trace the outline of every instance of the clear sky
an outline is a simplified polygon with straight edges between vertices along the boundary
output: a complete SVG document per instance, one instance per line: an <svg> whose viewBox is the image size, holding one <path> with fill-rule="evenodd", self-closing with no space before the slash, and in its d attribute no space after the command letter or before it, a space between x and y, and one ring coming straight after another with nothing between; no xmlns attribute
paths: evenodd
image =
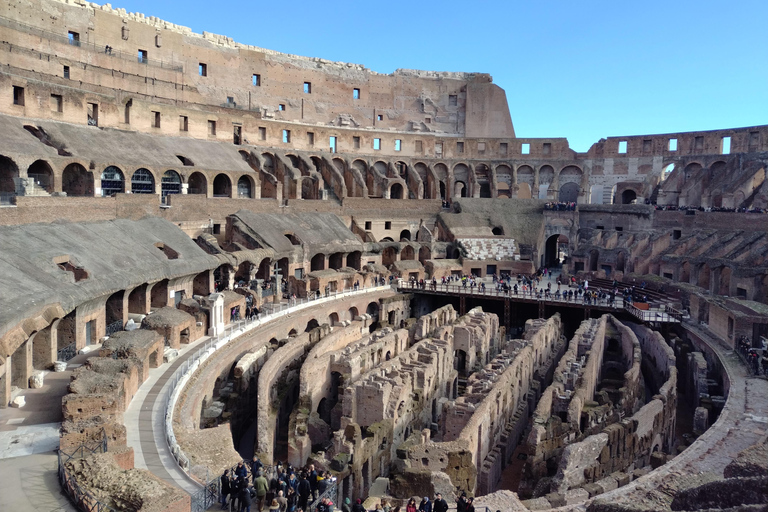
<svg viewBox="0 0 768 512"><path fill-rule="evenodd" d="M557 0L504 1L392 0L251 2L183 0L113 0L113 5L190 27L195 32L207 31L232 37L236 41L288 53L362 64L376 72L390 73L398 68L489 73L506 94L517 137L567 137L574 150L585 151L602 137L730 128L768 124L768 0L738 0L730 2L706 0L591 1Z"/></svg>

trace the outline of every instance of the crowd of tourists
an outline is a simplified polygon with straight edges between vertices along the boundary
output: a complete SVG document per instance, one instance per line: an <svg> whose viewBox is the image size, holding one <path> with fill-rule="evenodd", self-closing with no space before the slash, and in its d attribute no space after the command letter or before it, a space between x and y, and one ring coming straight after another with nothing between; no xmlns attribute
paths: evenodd
<svg viewBox="0 0 768 512"><path fill-rule="evenodd" d="M761 349L752 346L750 339L746 336L742 334L739 338L736 344L737 349L739 353L746 361L751 374L756 375L768 375L768 357L766 357L766 348Z"/></svg>
<svg viewBox="0 0 768 512"><path fill-rule="evenodd" d="M573 202L547 202L544 208L545 210L560 211L572 211L576 210L577 203Z"/></svg>
<svg viewBox="0 0 768 512"><path fill-rule="evenodd" d="M221 509L235 512L335 512L447 512L449 508L448 503L438 491L432 500L425 496L418 505L413 497L404 505L393 505L385 498L379 499L372 509L366 509L362 499L356 499L353 504L349 497L344 497L340 506L334 503L335 493L332 486L337 480L329 472L316 469L312 463L300 469L278 462L276 466L264 466L257 456L251 462L243 461L238 463L235 468L225 470L220 478L220 499ZM456 512L475 512L474 499L463 492L456 501Z"/></svg>
<svg viewBox="0 0 768 512"><path fill-rule="evenodd" d="M768 209L762 208L739 208L717 207L687 206L663 205L654 205L655 210L666 211L689 211L712 212L750 213L768 213Z"/></svg>

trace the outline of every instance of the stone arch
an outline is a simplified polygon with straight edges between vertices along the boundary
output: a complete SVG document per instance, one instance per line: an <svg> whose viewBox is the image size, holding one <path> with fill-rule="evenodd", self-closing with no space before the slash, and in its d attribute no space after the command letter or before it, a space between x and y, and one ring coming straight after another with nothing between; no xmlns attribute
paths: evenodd
<svg viewBox="0 0 768 512"><path fill-rule="evenodd" d="M151 307L156 308L160 308L164 307L168 305L168 289L169 279L163 279L152 286L150 294L150 303Z"/></svg>
<svg viewBox="0 0 768 512"><path fill-rule="evenodd" d="M232 197L232 184L230 179L228 175L224 173L219 173L221 174L216 175L213 181L213 197Z"/></svg>
<svg viewBox="0 0 768 512"><path fill-rule="evenodd" d="M637 198L637 193L632 189L625 189L621 195L621 204L632 204Z"/></svg>
<svg viewBox="0 0 768 512"><path fill-rule="evenodd" d="M62 176L62 191L73 197L90 197L94 196L94 177L92 172L86 170L85 167L78 163L70 163L64 170Z"/></svg>
<svg viewBox="0 0 768 512"><path fill-rule="evenodd" d="M720 270L719 275L718 294L727 296L730 295L730 289L732 273L732 269L727 266L723 266Z"/></svg>
<svg viewBox="0 0 768 512"><path fill-rule="evenodd" d="M531 186L527 183L520 183L518 186L518 190L517 197L521 199L531 199L532 197Z"/></svg>
<svg viewBox="0 0 768 512"><path fill-rule="evenodd" d="M352 251L347 255L346 262L346 266L353 269L357 270L361 270L361 266L362 252L360 251Z"/></svg>
<svg viewBox="0 0 768 512"><path fill-rule="evenodd" d="M599 251L596 249L594 249L589 252L589 271L597 271L599 266Z"/></svg>
<svg viewBox="0 0 768 512"><path fill-rule="evenodd" d="M204 173L200 172L193 172L188 179L188 194L198 194L207 195L207 179Z"/></svg>
<svg viewBox="0 0 768 512"><path fill-rule="evenodd" d="M560 258L561 245L567 245L569 243L568 239L565 235L555 234L547 238L545 245L545 254L544 263L545 267L554 268L559 267L562 262Z"/></svg>
<svg viewBox="0 0 768 512"><path fill-rule="evenodd" d="M305 333L309 332L314 329L319 327L319 323L316 319L312 318L307 323L304 331Z"/></svg>
<svg viewBox="0 0 768 512"><path fill-rule="evenodd" d="M616 264L616 271L623 272L625 271L626 262L627 254L625 251L619 251L617 255Z"/></svg>
<svg viewBox="0 0 768 512"><path fill-rule="evenodd" d="M131 181L131 193L136 194L155 194L155 178L152 172L145 168L139 168L132 174Z"/></svg>
<svg viewBox="0 0 768 512"><path fill-rule="evenodd" d="M182 181L179 173L174 170L167 170L163 175L161 179L161 195L164 197L168 195L178 194L181 193L181 185Z"/></svg>
<svg viewBox="0 0 768 512"><path fill-rule="evenodd" d="M570 182L560 185L559 195L558 199L562 202L577 202L580 189L579 185L573 182Z"/></svg>
<svg viewBox="0 0 768 512"><path fill-rule="evenodd" d="M685 283L689 283L690 281L690 266L691 266L689 262L685 261L681 266L679 281Z"/></svg>
<svg viewBox="0 0 768 512"><path fill-rule="evenodd" d="M459 163L454 166L453 171L454 186L453 195L455 197L471 197L471 190L469 190L470 176L470 169L465 163Z"/></svg>
<svg viewBox="0 0 768 512"><path fill-rule="evenodd" d="M19 178L19 169L16 163L11 158L1 155L0 156L0 194L15 195L16 189L14 178Z"/></svg>
<svg viewBox="0 0 768 512"><path fill-rule="evenodd" d="M543 165L539 170L539 186L538 190L533 191L539 199L546 199L548 196L549 189L554 181L555 177L555 172L553 167L549 165Z"/></svg>
<svg viewBox="0 0 768 512"><path fill-rule="evenodd" d="M42 160L37 160L31 164L27 170L27 174L28 178L33 179L37 185L49 193L54 193L54 180L52 168L48 162L41 159ZM123 185L123 191L125 190Z"/></svg>
<svg viewBox="0 0 768 512"><path fill-rule="evenodd" d="M331 269L337 270L341 269L344 265L343 266L344 260L344 253L340 252L336 252L331 254L328 259L328 267Z"/></svg>
<svg viewBox="0 0 768 512"><path fill-rule="evenodd" d="M490 168L484 164L477 164L475 167L475 178L479 187L479 197L484 198L492 198L492 174Z"/></svg>
<svg viewBox="0 0 768 512"><path fill-rule="evenodd" d="M433 167L435 175L438 181L438 192L440 199L445 200L449 199L447 195L449 183L449 175L448 168L445 164L441 162L434 165Z"/></svg>
<svg viewBox="0 0 768 512"><path fill-rule="evenodd" d="M355 320L359 315L358 309L357 308L353 306L348 309L348 312L349 320Z"/></svg>
<svg viewBox="0 0 768 512"><path fill-rule="evenodd" d="M310 265L310 271L314 271L325 270L325 255L322 253L318 253L311 258Z"/></svg>
<svg viewBox="0 0 768 512"><path fill-rule="evenodd" d="M332 326L337 325L340 321L338 313L334 312L332 312L329 316L329 325Z"/></svg>
<svg viewBox="0 0 768 512"><path fill-rule="evenodd" d="M410 241L411 239L411 231L407 229L403 229L405 230L402 230L399 237L400 241Z"/></svg>
<svg viewBox="0 0 768 512"><path fill-rule="evenodd" d="M402 249L400 253L400 260L414 260L415 258L415 252L413 247L409 245L405 245Z"/></svg>
<svg viewBox="0 0 768 512"><path fill-rule="evenodd" d="M388 267L396 261L396 256L397 252L395 248L390 246L383 249L382 254L382 264L386 267Z"/></svg>
<svg viewBox="0 0 768 512"><path fill-rule="evenodd" d="M125 193L125 178L122 170L115 166L110 165L104 169L101 175L101 185L102 197L111 197L118 193Z"/></svg>
<svg viewBox="0 0 768 512"><path fill-rule="evenodd" d="M431 250L428 246L422 245L419 250L419 254L418 258L422 265L428 260L431 259Z"/></svg>
<svg viewBox="0 0 768 512"><path fill-rule="evenodd" d="M403 186L400 182L396 182L391 184L389 192L389 199L405 199Z"/></svg>
<svg viewBox="0 0 768 512"><path fill-rule="evenodd" d="M705 261L699 268L697 285L705 289L710 289L710 281L711 269Z"/></svg>
<svg viewBox="0 0 768 512"><path fill-rule="evenodd" d="M254 179L250 176L245 174L240 176L238 180L237 187L238 194L236 195L240 198L246 198L253 199L253 191L255 188Z"/></svg>
<svg viewBox="0 0 768 512"><path fill-rule="evenodd" d="M422 162L417 162L414 166L414 170L421 180L423 188L423 199L435 199L435 181L433 175L426 164Z"/></svg>

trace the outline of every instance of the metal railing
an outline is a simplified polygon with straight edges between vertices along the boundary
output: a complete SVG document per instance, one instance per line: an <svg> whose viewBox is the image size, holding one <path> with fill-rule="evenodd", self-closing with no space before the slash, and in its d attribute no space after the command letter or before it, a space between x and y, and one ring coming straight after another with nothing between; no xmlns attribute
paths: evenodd
<svg viewBox="0 0 768 512"><path fill-rule="evenodd" d="M292 299L287 303L276 304L271 312L263 312L249 319L240 320L230 324L195 350L194 354L181 364L169 379L170 385L165 404L165 437L170 451L179 466L185 473L189 474L190 461L178 443L173 430L173 417L176 402L185 385L195 370L215 352L237 337L265 323L294 312L314 305L352 296L391 289L392 285L381 285L347 291L339 291L330 293L326 296L312 298ZM218 479L203 484L190 475L199 485L207 487L218 481Z"/></svg>
<svg viewBox="0 0 768 512"><path fill-rule="evenodd" d="M74 358L77 353L76 343L73 343L57 351L57 361L62 361L66 362Z"/></svg>
<svg viewBox="0 0 768 512"><path fill-rule="evenodd" d="M70 39L68 35L60 34L35 27L4 17L0 16L0 26L23 32L53 41L79 47L89 51L101 53L109 57L114 57L123 60L130 61L179 72L183 72L183 65L166 62L161 60L144 58L139 58L138 53L128 53L113 49L107 44L97 44L74 39Z"/></svg>
<svg viewBox="0 0 768 512"><path fill-rule="evenodd" d="M107 325L105 333L106 336L110 336L116 332L122 331L123 329L123 325L121 320L119 320Z"/></svg>
<svg viewBox="0 0 768 512"><path fill-rule="evenodd" d="M663 305L662 310L642 310L636 307L631 303L618 296L611 301L609 297L586 300L575 295L571 298L562 295L559 297L551 292L547 295L531 289L525 291L519 290L515 292L513 288L506 289L486 288L438 283L434 285L430 282L425 281L423 287L418 281L407 281L400 279L397 287L406 290L420 290L430 292L440 292L458 295L513 298L529 299L548 303L596 306L626 311L642 321L651 322L662 322L673 323L682 321L683 313L667 305Z"/></svg>
<svg viewBox="0 0 768 512"><path fill-rule="evenodd" d="M113 508L101 502L91 493L79 485L76 479L68 470L66 464L71 459L81 459L93 454L106 452L108 449L108 439L105 430L102 428L102 440L95 442L82 444L71 453L67 453L61 450L58 451L58 478L63 491L65 492L76 507L83 512L115 512Z"/></svg>

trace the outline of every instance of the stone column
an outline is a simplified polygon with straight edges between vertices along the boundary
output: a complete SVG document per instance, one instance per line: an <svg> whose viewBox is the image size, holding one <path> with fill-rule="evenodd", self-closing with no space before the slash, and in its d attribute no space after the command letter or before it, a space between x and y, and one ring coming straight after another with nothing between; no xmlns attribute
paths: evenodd
<svg viewBox="0 0 768 512"><path fill-rule="evenodd" d="M41 370L48 369L57 357L57 327L53 326L59 322L55 321L54 323L39 332L30 339L33 340L33 365L34 369Z"/></svg>
<svg viewBox="0 0 768 512"><path fill-rule="evenodd" d="M3 362L4 364L0 365L0 408L6 408L10 401L11 392L10 391L11 385L10 380L10 376L8 375L11 362L11 358L7 357Z"/></svg>
<svg viewBox="0 0 768 512"><path fill-rule="evenodd" d="M32 343L27 339L13 354L11 360L12 366L10 367L11 373L11 384L22 389L28 388L28 382L32 369Z"/></svg>
<svg viewBox="0 0 768 512"><path fill-rule="evenodd" d="M224 332L225 325L224 322L224 302L223 295L218 293L213 293L206 298L206 302L209 309L209 319L210 327L208 333L210 337L217 336Z"/></svg>

